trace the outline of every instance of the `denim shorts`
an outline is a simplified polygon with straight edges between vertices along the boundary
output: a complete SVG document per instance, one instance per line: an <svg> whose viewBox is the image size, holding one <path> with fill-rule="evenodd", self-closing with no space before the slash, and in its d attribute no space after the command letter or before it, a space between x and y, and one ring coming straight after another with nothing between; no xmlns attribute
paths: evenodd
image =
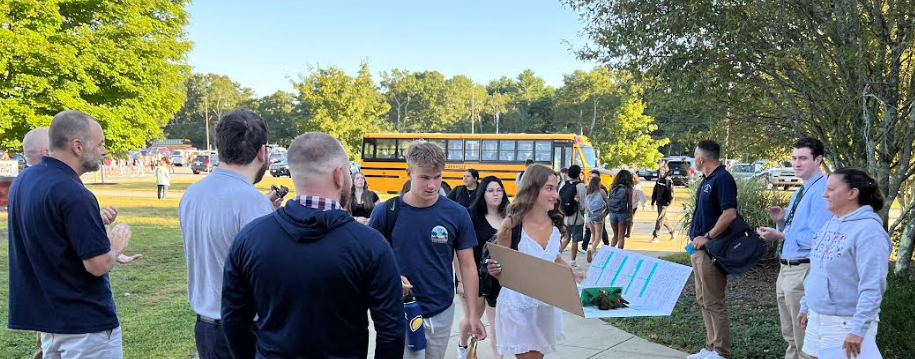
<svg viewBox="0 0 915 359"><path fill-rule="evenodd" d="M627 222L629 222L628 221L630 217L630 213L628 212L622 212L618 213L612 212L609 215L611 225L612 224L620 223Z"/></svg>

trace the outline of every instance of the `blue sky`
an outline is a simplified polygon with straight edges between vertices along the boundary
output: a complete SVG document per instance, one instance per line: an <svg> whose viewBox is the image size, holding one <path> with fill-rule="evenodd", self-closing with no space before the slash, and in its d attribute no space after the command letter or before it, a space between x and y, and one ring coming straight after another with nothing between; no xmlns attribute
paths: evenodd
<svg viewBox="0 0 915 359"><path fill-rule="evenodd" d="M377 84L380 71L398 68L414 71L438 70L448 77L458 74L466 75L481 84L502 76L514 77L528 67L554 87L562 84L562 75L578 69L590 69L595 64L578 60L564 41L576 48L588 43L580 34L582 26L576 13L555 0L505 1L283 1L197 0L189 5L190 20L187 37L195 44L187 59L195 72L223 73L262 96L281 90L292 91L290 81L307 72L309 65L336 66L354 75L361 61L367 60Z"/></svg>

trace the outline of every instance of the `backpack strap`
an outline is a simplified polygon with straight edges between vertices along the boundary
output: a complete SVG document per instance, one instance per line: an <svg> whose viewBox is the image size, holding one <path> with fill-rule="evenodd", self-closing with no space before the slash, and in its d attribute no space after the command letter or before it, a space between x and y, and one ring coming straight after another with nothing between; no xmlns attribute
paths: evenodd
<svg viewBox="0 0 915 359"><path fill-rule="evenodd" d="M519 250L518 249L522 234L522 225L520 222L519 224L515 226L512 230L511 244L510 247L515 250Z"/></svg>
<svg viewBox="0 0 915 359"><path fill-rule="evenodd" d="M393 245L392 233L398 217L400 208L398 204L401 196L396 196L386 201L384 205L387 212L385 215L385 219L383 225L381 233L388 241L389 245Z"/></svg>

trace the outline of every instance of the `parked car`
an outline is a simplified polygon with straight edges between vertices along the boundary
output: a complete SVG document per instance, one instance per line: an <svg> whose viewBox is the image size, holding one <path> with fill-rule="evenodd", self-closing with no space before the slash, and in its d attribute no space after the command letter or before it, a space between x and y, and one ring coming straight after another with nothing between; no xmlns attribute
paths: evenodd
<svg viewBox="0 0 915 359"><path fill-rule="evenodd" d="M657 169L653 169L641 168L636 171L636 172L638 176L647 180L652 180L657 179L659 175Z"/></svg>
<svg viewBox="0 0 915 359"><path fill-rule="evenodd" d="M286 153L275 152L271 154L270 154L268 158L271 164L280 162L285 160L286 158Z"/></svg>
<svg viewBox="0 0 915 359"><path fill-rule="evenodd" d="M173 151L172 151L169 157L170 161L176 166L181 166L183 167L187 165L185 161L186 161L186 159L185 152L181 150L175 150Z"/></svg>
<svg viewBox="0 0 915 359"><path fill-rule="evenodd" d="M731 167L730 171L733 177L737 179L745 179L743 180L751 179L755 177L756 173L752 164L742 163L737 163Z"/></svg>
<svg viewBox="0 0 915 359"><path fill-rule="evenodd" d="M291 177L289 170L288 162L285 158L284 160L271 164L269 167L270 174L274 177L286 176Z"/></svg>
<svg viewBox="0 0 915 359"><path fill-rule="evenodd" d="M197 156L192 160L191 167L193 173L198 174L201 172L211 172L213 168L218 165L218 154L214 153L209 155L203 154Z"/></svg>
<svg viewBox="0 0 915 359"><path fill-rule="evenodd" d="M802 180L795 175L793 169L789 167L777 167L765 170L757 174L756 176L768 189L781 188L788 191L790 188L802 186Z"/></svg>
<svg viewBox="0 0 915 359"><path fill-rule="evenodd" d="M667 164L669 171L669 177L674 185L681 186L688 185L695 175L695 171L692 167L693 165L691 161L692 160L685 159L681 160L669 160Z"/></svg>

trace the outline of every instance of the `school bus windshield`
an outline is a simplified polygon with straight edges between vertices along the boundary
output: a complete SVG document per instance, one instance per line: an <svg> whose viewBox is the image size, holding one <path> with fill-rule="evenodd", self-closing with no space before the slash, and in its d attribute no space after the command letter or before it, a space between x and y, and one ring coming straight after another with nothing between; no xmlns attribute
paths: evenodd
<svg viewBox="0 0 915 359"><path fill-rule="evenodd" d="M581 151L584 158L585 164L589 168L598 168L596 154L594 149L590 146L585 145L581 145Z"/></svg>

